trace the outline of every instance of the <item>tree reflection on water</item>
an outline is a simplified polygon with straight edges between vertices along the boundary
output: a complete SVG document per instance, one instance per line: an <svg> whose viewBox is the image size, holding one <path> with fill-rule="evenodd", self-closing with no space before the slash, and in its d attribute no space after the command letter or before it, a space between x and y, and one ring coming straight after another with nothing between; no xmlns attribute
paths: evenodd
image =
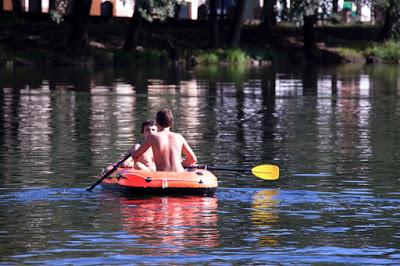
<svg viewBox="0 0 400 266"><path fill-rule="evenodd" d="M219 233L217 227L218 218L217 213L218 202L217 198L207 197L189 196L191 197L156 197L140 199L134 199L120 198L122 224L122 228L139 239L136 240L142 244L155 246L164 250L164 252L176 252L187 248L200 247L205 248L216 247L218 244Z"/></svg>

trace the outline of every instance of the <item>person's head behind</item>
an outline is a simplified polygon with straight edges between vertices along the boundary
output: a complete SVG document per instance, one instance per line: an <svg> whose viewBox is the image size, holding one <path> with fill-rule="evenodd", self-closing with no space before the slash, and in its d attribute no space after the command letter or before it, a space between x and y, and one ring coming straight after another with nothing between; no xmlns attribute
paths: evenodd
<svg viewBox="0 0 400 266"><path fill-rule="evenodd" d="M146 120L142 123L141 132L146 138L149 134L156 134L157 132L156 122L154 120L150 119L148 120Z"/></svg>
<svg viewBox="0 0 400 266"><path fill-rule="evenodd" d="M171 127L173 124L174 118L171 111L168 109L163 109L159 111L158 110L156 117L156 123L160 126L164 128Z"/></svg>

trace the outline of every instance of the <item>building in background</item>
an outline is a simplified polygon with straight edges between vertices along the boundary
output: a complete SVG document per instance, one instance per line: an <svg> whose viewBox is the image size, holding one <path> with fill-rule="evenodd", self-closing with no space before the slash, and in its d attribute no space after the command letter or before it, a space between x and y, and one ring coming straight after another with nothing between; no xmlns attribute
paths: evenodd
<svg viewBox="0 0 400 266"><path fill-rule="evenodd" d="M131 17L134 9L134 0L92 0L91 16L98 16ZM339 11L343 14L343 22L347 23L354 22L372 22L371 8L362 2L354 0L338 0ZM207 19L208 15L207 0L184 0L178 11L178 18L194 20L201 19ZM264 0L246 0L246 4L244 14L244 21L247 23L255 23L260 22ZM37 0L21 0L22 11L27 12L40 9L43 14L49 12L50 0L41 0L41 6L37 4ZM219 0L217 3L217 13L224 18L231 18L233 13L234 3L232 0ZM12 0L3 0L3 10L8 11L12 11ZM281 2L278 0L277 5L278 12L283 8ZM286 0L286 7L290 9L291 5L291 0Z"/></svg>
<svg viewBox="0 0 400 266"><path fill-rule="evenodd" d="M366 4L364 2L356 1L349 1L339 0L338 5L343 15L343 20L345 23L356 22L371 22L372 20L371 8ZM357 2L359 2L358 6Z"/></svg>

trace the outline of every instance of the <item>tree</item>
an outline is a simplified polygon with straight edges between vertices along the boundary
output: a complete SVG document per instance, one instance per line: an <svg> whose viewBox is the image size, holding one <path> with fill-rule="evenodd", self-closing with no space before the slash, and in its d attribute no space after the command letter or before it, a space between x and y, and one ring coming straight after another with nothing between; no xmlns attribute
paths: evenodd
<svg viewBox="0 0 400 266"><path fill-rule="evenodd" d="M50 12L51 10L55 10L56 6L56 0L49 0L49 8Z"/></svg>
<svg viewBox="0 0 400 266"><path fill-rule="evenodd" d="M138 5L135 5L134 11L129 23L126 36L125 41L123 48L125 50L131 50L137 46L138 46L139 38L142 26L143 20L139 12Z"/></svg>
<svg viewBox="0 0 400 266"><path fill-rule="evenodd" d="M40 0L30 0L29 3L29 12L34 13L41 13L42 9L42 1Z"/></svg>
<svg viewBox="0 0 400 266"><path fill-rule="evenodd" d="M135 0L134 5L135 6L133 12L127 32L125 42L123 49L128 50L132 49L138 45L140 35L143 21L152 22L155 17L162 22L168 18L173 18L176 10L177 10L176 5L181 4L184 0Z"/></svg>
<svg viewBox="0 0 400 266"><path fill-rule="evenodd" d="M80 53L83 49L87 47L89 38L88 33L88 24L90 15L90 11L92 0L73 0L72 3L71 26L71 30L69 34L67 44L72 53Z"/></svg>
<svg viewBox="0 0 400 266"><path fill-rule="evenodd" d="M287 21L289 13L288 5L286 4L288 4L286 0L280 0L281 8L282 6L281 13L280 17L281 21Z"/></svg>
<svg viewBox="0 0 400 266"><path fill-rule="evenodd" d="M22 12L22 8L21 1L19 0L12 0L12 8L14 13L18 13Z"/></svg>
<svg viewBox="0 0 400 266"><path fill-rule="evenodd" d="M262 26L268 31L270 31L272 26L276 25L276 11L275 13L276 0L264 0L263 5L262 21Z"/></svg>
<svg viewBox="0 0 400 266"><path fill-rule="evenodd" d="M312 15L308 16L304 16L304 24L303 28L304 34L303 32L304 40L304 50L305 54L308 58L312 58L314 57L315 43L314 27L315 21L315 15Z"/></svg>
<svg viewBox="0 0 400 266"><path fill-rule="evenodd" d="M229 46L232 48L235 48L239 46L240 39L242 26L243 24L243 18L245 7L245 0L237 0L237 3L235 11L235 15L232 30L231 28L231 33Z"/></svg>
<svg viewBox="0 0 400 266"><path fill-rule="evenodd" d="M217 48L219 45L219 28L218 24L217 7L217 0L209 0L210 8L209 24L210 34L210 47L213 48Z"/></svg>
<svg viewBox="0 0 400 266"><path fill-rule="evenodd" d="M400 37L400 22L397 18L400 11L400 0L376 0L376 7L381 10L383 11L384 17L384 22L380 31L379 35L379 39L382 41L386 40L392 37Z"/></svg>
<svg viewBox="0 0 400 266"><path fill-rule="evenodd" d="M71 28L67 38L67 46L71 53L75 54L79 54L83 52L88 45L89 40L88 31L88 25L90 16L90 12L92 0L50 0L49 4L50 6L50 15L51 19L58 23L62 22L67 14L70 14L70 18Z"/></svg>
<svg viewBox="0 0 400 266"><path fill-rule="evenodd" d="M332 0L332 12L333 14L337 14L338 12L338 4L339 0Z"/></svg>
<svg viewBox="0 0 400 266"><path fill-rule="evenodd" d="M49 10L50 18L58 24L62 22L67 13L68 8L72 5L72 0L50 0L49 3Z"/></svg>
<svg viewBox="0 0 400 266"><path fill-rule="evenodd" d="M315 41L314 24L316 23L318 8L320 3L319 0L305 0L304 3L304 11L303 16L304 22L303 27L304 47L304 51L306 56L311 59L314 57L315 47Z"/></svg>

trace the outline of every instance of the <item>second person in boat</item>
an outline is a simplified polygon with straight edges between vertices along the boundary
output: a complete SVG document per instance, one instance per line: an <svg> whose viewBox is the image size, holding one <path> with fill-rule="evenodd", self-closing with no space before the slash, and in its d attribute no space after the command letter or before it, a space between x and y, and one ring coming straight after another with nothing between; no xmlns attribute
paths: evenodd
<svg viewBox="0 0 400 266"><path fill-rule="evenodd" d="M152 149L148 149L138 160L132 160L132 156L127 160L125 162L122 166L125 167L134 168L140 170L154 171L156 170L156 166L154 162L154 158L153 154ZM129 153L134 154L136 150L140 149L139 148L146 139L148 136L152 135L157 134L157 130L156 123L154 120L150 119L149 120L145 120L142 124L141 128L141 132L144 139L140 142L135 144L130 148Z"/></svg>
<svg viewBox="0 0 400 266"><path fill-rule="evenodd" d="M142 145L132 155L132 160L137 161L148 149L152 149L157 172L158 171L184 172L184 167L193 165L197 162L197 158L193 151L183 136L170 130L173 124L174 118L171 111L168 109L161 109L156 116L156 122L158 133L147 137ZM182 161L182 153L186 157Z"/></svg>

